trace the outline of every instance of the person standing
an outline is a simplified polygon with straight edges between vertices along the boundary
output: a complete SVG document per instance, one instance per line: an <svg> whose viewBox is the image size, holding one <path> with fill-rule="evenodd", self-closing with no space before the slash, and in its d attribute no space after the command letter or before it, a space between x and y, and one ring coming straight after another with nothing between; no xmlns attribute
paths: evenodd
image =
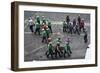
<svg viewBox="0 0 100 73"><path fill-rule="evenodd" d="M40 23L40 17L38 16L36 16L36 21L39 25Z"/></svg>
<svg viewBox="0 0 100 73"><path fill-rule="evenodd" d="M57 56L58 54L60 58L61 57L61 53L60 46L60 42L57 42L57 44L55 48L55 58L59 57Z"/></svg>
<svg viewBox="0 0 100 73"><path fill-rule="evenodd" d="M47 25L45 30L47 35L47 39L48 39L50 35L50 31Z"/></svg>
<svg viewBox="0 0 100 73"><path fill-rule="evenodd" d="M47 43L47 34L45 30L43 28L42 30L42 43Z"/></svg>
<svg viewBox="0 0 100 73"><path fill-rule="evenodd" d="M33 21L31 17L30 17L28 21L28 24L32 33L34 32L33 29Z"/></svg>
<svg viewBox="0 0 100 73"><path fill-rule="evenodd" d="M46 20L44 16L42 16L42 25L43 23L46 24Z"/></svg>
<svg viewBox="0 0 100 73"><path fill-rule="evenodd" d="M36 35L37 31L40 36L40 25L37 21L35 25L36 26L35 33Z"/></svg>
<svg viewBox="0 0 100 73"><path fill-rule="evenodd" d="M52 32L52 28L51 23L52 22L48 21L48 29L49 27L51 34Z"/></svg>
<svg viewBox="0 0 100 73"><path fill-rule="evenodd" d="M69 14L66 18L67 25L68 23L69 25L70 19Z"/></svg>
<svg viewBox="0 0 100 73"><path fill-rule="evenodd" d="M85 31L84 36L84 43L87 43L88 41L88 37L87 39L88 34L87 36L87 31Z"/></svg>
<svg viewBox="0 0 100 73"><path fill-rule="evenodd" d="M79 28L79 31L81 31L81 19L80 14L77 19Z"/></svg>
<svg viewBox="0 0 100 73"><path fill-rule="evenodd" d="M65 20L63 23L63 32L66 32L67 30L67 26Z"/></svg>
<svg viewBox="0 0 100 73"><path fill-rule="evenodd" d="M53 59L53 47L51 42L49 42L48 47L48 52L47 56L48 58L50 54L52 59Z"/></svg>
<svg viewBox="0 0 100 73"><path fill-rule="evenodd" d="M66 57L66 52L69 58L70 57L72 53L70 46L67 42L64 48L64 57Z"/></svg>

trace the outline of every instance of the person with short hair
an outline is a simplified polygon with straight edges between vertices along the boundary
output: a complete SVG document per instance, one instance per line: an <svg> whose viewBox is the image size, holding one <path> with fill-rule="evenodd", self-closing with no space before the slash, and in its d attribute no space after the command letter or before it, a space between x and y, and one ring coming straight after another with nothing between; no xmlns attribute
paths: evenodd
<svg viewBox="0 0 100 73"><path fill-rule="evenodd" d="M42 43L47 43L47 34L45 30L43 28L42 30Z"/></svg>
<svg viewBox="0 0 100 73"><path fill-rule="evenodd" d="M40 25L37 21L35 25L36 26L35 33L36 35L37 31L40 36Z"/></svg>
<svg viewBox="0 0 100 73"><path fill-rule="evenodd" d="M63 23L63 32L66 32L67 30L67 26L65 20Z"/></svg>
<svg viewBox="0 0 100 73"><path fill-rule="evenodd" d="M32 33L34 32L33 29L33 21L31 17L29 17L28 24Z"/></svg>
<svg viewBox="0 0 100 73"><path fill-rule="evenodd" d="M66 52L69 58L70 57L72 53L70 46L67 42L64 48L64 57L66 57Z"/></svg>
<svg viewBox="0 0 100 73"><path fill-rule="evenodd" d="M51 42L49 42L48 47L48 52L47 56L48 58L50 54L52 59L53 57L53 47Z"/></svg>

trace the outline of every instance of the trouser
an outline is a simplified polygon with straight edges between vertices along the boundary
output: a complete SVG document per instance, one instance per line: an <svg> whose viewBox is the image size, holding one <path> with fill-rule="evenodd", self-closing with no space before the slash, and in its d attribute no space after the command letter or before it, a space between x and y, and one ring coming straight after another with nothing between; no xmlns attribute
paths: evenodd
<svg viewBox="0 0 100 73"><path fill-rule="evenodd" d="M66 52L68 56L70 56L72 52L70 49L66 51L65 49L64 53L64 57L66 57Z"/></svg>
<svg viewBox="0 0 100 73"><path fill-rule="evenodd" d="M66 27L63 27L63 32L66 32Z"/></svg>
<svg viewBox="0 0 100 73"><path fill-rule="evenodd" d="M37 31L40 36L40 28L36 28L35 33L36 35Z"/></svg>
<svg viewBox="0 0 100 73"><path fill-rule="evenodd" d="M49 38L49 34L47 32L47 38Z"/></svg>
<svg viewBox="0 0 100 73"><path fill-rule="evenodd" d="M51 33L52 33L52 29L51 26L48 26L48 28L49 28Z"/></svg>
<svg viewBox="0 0 100 73"><path fill-rule="evenodd" d="M75 32L76 33L79 35L80 35L80 33L78 29L76 29Z"/></svg>
<svg viewBox="0 0 100 73"><path fill-rule="evenodd" d="M83 33L85 31L84 26L80 26L80 33L82 29Z"/></svg>
<svg viewBox="0 0 100 73"><path fill-rule="evenodd" d="M30 29L33 34L33 25L30 25Z"/></svg>
<svg viewBox="0 0 100 73"><path fill-rule="evenodd" d="M45 42L46 44L47 40L47 39L44 35L42 38L42 42Z"/></svg>
<svg viewBox="0 0 100 73"><path fill-rule="evenodd" d="M52 59L53 57L53 51L46 51L49 53L46 53L47 57L49 58L50 55Z"/></svg>
<svg viewBox="0 0 100 73"><path fill-rule="evenodd" d="M55 49L55 56L57 59L57 54L58 54L60 58L62 55L60 55L64 53L59 49L60 50Z"/></svg>
<svg viewBox="0 0 100 73"><path fill-rule="evenodd" d="M84 43L87 43L88 41L88 39L86 38L84 38Z"/></svg>

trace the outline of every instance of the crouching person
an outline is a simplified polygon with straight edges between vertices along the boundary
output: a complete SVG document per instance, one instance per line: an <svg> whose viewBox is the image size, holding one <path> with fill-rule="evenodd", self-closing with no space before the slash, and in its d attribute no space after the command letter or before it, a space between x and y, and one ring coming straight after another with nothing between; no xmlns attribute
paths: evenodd
<svg viewBox="0 0 100 73"><path fill-rule="evenodd" d="M50 55L53 60L53 47L51 42L49 42L48 46L48 50L46 54L49 59L49 57Z"/></svg>
<svg viewBox="0 0 100 73"><path fill-rule="evenodd" d="M67 53L68 57L70 57L72 53L70 46L67 42L64 48L64 56L65 58Z"/></svg>

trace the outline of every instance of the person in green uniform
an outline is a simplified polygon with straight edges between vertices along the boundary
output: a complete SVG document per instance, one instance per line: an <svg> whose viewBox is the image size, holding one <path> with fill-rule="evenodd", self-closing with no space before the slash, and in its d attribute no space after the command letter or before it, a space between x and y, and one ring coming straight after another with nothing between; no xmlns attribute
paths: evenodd
<svg viewBox="0 0 100 73"><path fill-rule="evenodd" d="M46 20L44 16L42 16L42 25L43 23L46 24Z"/></svg>
<svg viewBox="0 0 100 73"><path fill-rule="evenodd" d="M48 47L48 52L47 56L48 58L50 54L52 59L53 57L53 47L51 42L49 42Z"/></svg>
<svg viewBox="0 0 100 73"><path fill-rule="evenodd" d="M36 16L36 21L39 25L40 23L40 17L38 16Z"/></svg>
<svg viewBox="0 0 100 73"><path fill-rule="evenodd" d="M66 32L67 28L66 22L64 20L63 25L63 32Z"/></svg>
<svg viewBox="0 0 100 73"><path fill-rule="evenodd" d="M48 39L50 35L50 31L48 27L49 26L46 26L46 31L47 37Z"/></svg>
<svg viewBox="0 0 100 73"><path fill-rule="evenodd" d="M47 23L48 21L48 29L49 27L51 34L52 32L52 30L51 23L48 19Z"/></svg>
<svg viewBox="0 0 100 73"><path fill-rule="evenodd" d="M40 34L40 25L37 21L35 24L36 28L35 31L35 35L38 31L39 36Z"/></svg>
<svg viewBox="0 0 100 73"><path fill-rule="evenodd" d="M42 31L42 43L46 43L47 41L47 34L45 30L43 28Z"/></svg>
<svg viewBox="0 0 100 73"><path fill-rule="evenodd" d="M66 52L69 58L70 57L72 53L70 46L67 42L64 48L64 57L66 57Z"/></svg>

